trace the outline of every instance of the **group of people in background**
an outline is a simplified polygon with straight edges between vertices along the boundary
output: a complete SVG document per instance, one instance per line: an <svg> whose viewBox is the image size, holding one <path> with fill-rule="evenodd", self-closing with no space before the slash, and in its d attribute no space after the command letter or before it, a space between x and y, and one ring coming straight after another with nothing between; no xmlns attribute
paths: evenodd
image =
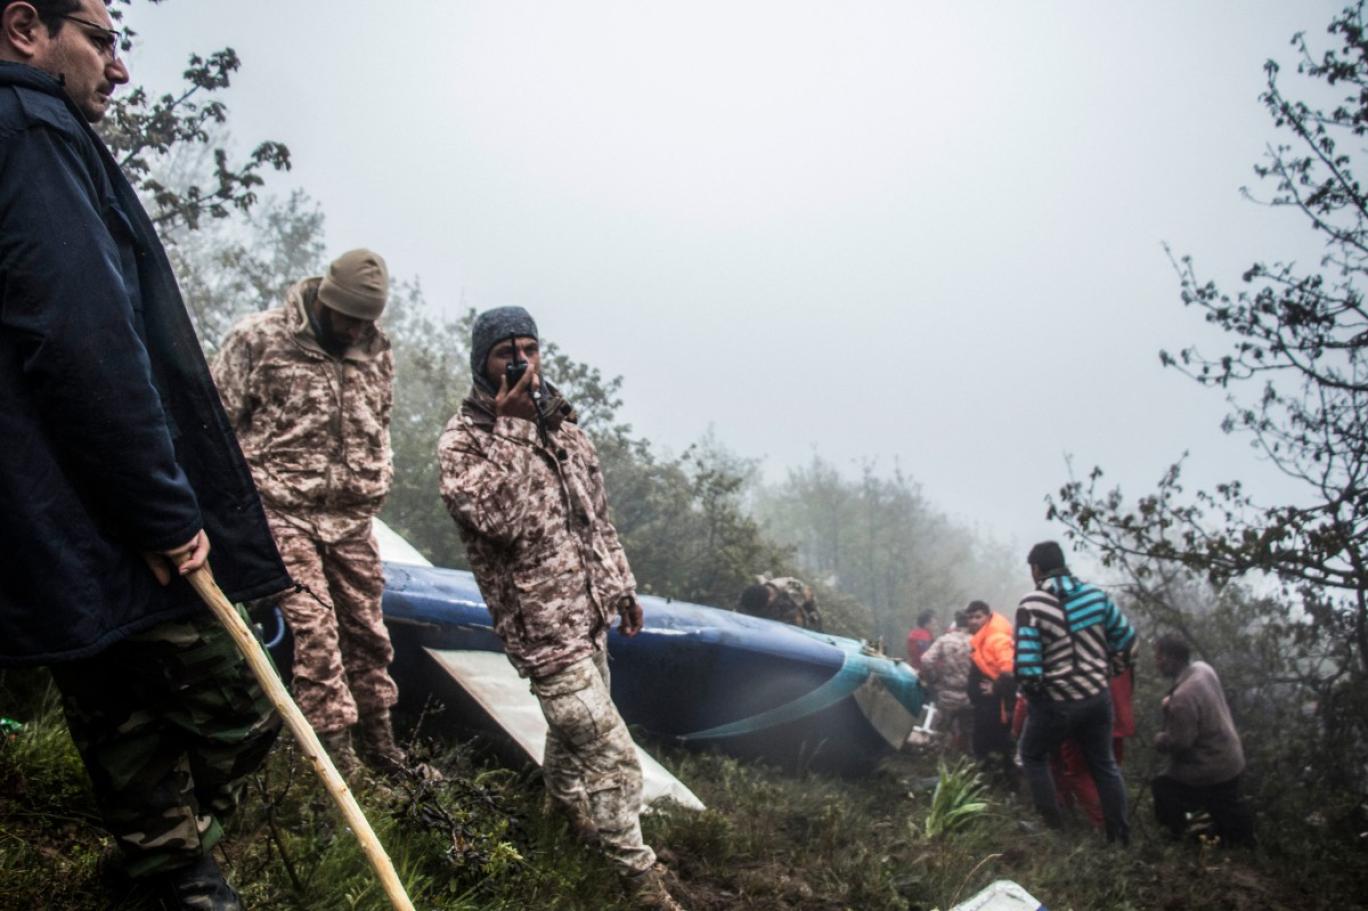
<svg viewBox="0 0 1368 911"><path fill-rule="evenodd" d="M1128 799L1120 770L1126 740L1137 733L1133 706L1136 633L1125 616L1099 587L1078 579L1067 567L1061 546L1051 540L1032 547L1027 559L1034 587L1018 604L1014 622L978 600L954 614L953 625L940 637L933 636L934 613L923 611L907 638L908 661L933 692L939 727L951 747L972 754L986 772L1014 791L1024 776L1035 808L1047 825L1059 828L1073 809L1110 840L1126 845L1130 838ZM1223 845L1251 845L1254 840L1252 815L1239 793L1245 763L1241 743L1217 675L1207 663L1193 660L1186 640L1170 632L1154 643L1154 667L1173 683L1159 706L1160 724L1152 746L1167 759L1165 770L1150 782L1157 822L1176 839L1188 831L1190 813L1204 811Z"/></svg>

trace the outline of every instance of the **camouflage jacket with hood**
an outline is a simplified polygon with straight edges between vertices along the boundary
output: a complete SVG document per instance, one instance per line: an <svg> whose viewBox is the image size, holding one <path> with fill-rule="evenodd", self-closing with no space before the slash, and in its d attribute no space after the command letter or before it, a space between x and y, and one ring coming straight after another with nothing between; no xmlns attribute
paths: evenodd
<svg viewBox="0 0 1368 911"><path fill-rule="evenodd" d="M306 531L323 541L336 542L369 531L371 518L378 513L391 486L393 469L389 427L393 400L393 362L388 339L378 325L338 358L323 351L310 328L305 306L317 293L320 278L309 278L289 288L283 306L239 320L227 336L213 366L213 377L273 524L283 522Z"/></svg>
<svg viewBox="0 0 1368 911"><path fill-rule="evenodd" d="M495 418L493 398L477 386L445 428L439 442L442 498L457 524L474 573L513 666L525 677L541 678L557 672L603 648L609 624L626 597L634 597L635 581L609 515L600 463L591 441L575 422L570 408L552 391L546 440L542 440L535 422L504 416Z"/></svg>
<svg viewBox="0 0 1368 911"><path fill-rule="evenodd" d="M949 713L965 709L969 704L969 698L967 693L971 662L971 638L967 630L952 628L932 642L922 657L921 677L934 691L938 710Z"/></svg>

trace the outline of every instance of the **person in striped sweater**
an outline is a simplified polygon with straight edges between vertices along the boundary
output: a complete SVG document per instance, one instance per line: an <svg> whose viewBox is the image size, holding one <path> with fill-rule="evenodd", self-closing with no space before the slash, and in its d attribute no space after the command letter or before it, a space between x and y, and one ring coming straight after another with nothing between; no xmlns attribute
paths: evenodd
<svg viewBox="0 0 1368 911"><path fill-rule="evenodd" d="M1077 579L1068 569L1059 543L1047 540L1032 547L1027 559L1036 588L1022 599L1016 613L1014 675L1029 707L1020 747L1023 768L1036 808L1050 827L1061 827L1063 820L1049 766L1049 755L1067 739L1075 740L1099 791L1107 840L1129 843L1125 787L1112 751L1113 711L1108 678L1130 666L1136 635L1129 621L1100 588Z"/></svg>

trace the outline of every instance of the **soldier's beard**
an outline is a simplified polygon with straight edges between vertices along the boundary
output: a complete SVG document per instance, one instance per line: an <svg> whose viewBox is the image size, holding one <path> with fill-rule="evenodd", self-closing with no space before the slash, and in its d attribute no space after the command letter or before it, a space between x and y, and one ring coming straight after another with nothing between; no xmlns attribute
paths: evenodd
<svg viewBox="0 0 1368 911"><path fill-rule="evenodd" d="M320 316L321 307L316 305L305 308L311 330L319 344L325 352L334 357L341 357L346 351L350 344L348 339L335 333L329 319Z"/></svg>

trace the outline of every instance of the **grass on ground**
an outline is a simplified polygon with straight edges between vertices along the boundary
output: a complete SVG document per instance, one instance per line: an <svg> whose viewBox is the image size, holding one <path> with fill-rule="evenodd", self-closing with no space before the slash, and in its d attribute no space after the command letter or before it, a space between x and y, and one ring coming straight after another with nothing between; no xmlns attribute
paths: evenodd
<svg viewBox="0 0 1368 911"><path fill-rule="evenodd" d="M1130 851L1110 847L1084 826L1051 833L1023 823L1035 817L1017 796L980 784L973 769L931 754L894 756L858 780L786 773L763 765L656 745L656 755L710 807L706 812L657 812L643 818L647 838L683 879L683 904L695 911L740 908L761 911L924 911L947 909L997 879L1015 879L1051 909L1270 911L1368 907L1368 859L1362 844L1330 842L1304 826L1261 821L1262 846L1255 851L1228 851L1196 844L1168 844L1154 828L1139 784L1133 784L1135 841ZM561 817L543 813L541 784L534 769L511 770L471 741L419 742L449 778L439 785L412 782L390 793L363 787L359 797L418 908L428 911L494 911L531 909L612 911L625 906L615 876L601 858L575 841ZM150 911L158 906L146 890L119 879L110 841L101 831L84 773L44 673L0 673L0 714L24 722L24 729L0 742L0 909ZM284 739L256 777L218 855L249 908L298 911L381 910L389 906L356 844L296 750Z"/></svg>

